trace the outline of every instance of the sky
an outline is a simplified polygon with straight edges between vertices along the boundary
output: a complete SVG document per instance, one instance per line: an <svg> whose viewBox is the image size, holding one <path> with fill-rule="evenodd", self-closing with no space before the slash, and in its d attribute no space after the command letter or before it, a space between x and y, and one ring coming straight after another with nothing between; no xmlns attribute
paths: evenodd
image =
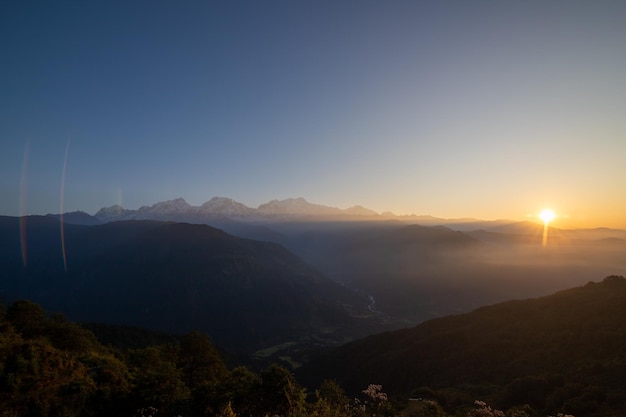
<svg viewBox="0 0 626 417"><path fill-rule="evenodd" d="M42 2L0 1L0 215L41 214L80 210L93 214L101 207L119 204L132 209L179 197L197 206L215 196L230 197L253 208L273 199L304 197L310 202L343 208L359 204L379 212L490 219L527 219L548 206L558 214L554 224L571 227L626 227L626 1L369 1L106 1L96 2L68 1Z"/></svg>

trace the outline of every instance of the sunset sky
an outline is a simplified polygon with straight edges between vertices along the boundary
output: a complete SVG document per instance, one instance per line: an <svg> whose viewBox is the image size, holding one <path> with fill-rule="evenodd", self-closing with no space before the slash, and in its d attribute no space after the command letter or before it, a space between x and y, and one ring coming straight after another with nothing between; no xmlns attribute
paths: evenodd
<svg viewBox="0 0 626 417"><path fill-rule="evenodd" d="M59 213L63 178L65 167L64 210L94 213L101 207L120 203L128 209L180 197L197 206L215 196L231 197L253 208L272 199L303 197L315 203L344 208L358 204L380 212L457 217L527 219L549 206L558 214L553 224L567 227L626 226L626 1L232 1L102 1L0 2L0 215Z"/></svg>

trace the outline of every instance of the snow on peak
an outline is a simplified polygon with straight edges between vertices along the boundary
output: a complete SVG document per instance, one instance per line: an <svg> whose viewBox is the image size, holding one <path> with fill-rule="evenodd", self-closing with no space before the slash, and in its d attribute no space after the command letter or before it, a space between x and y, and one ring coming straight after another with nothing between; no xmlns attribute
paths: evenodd
<svg viewBox="0 0 626 417"><path fill-rule="evenodd" d="M115 216L124 214L124 213L128 211L121 206L122 205L115 204L115 205L108 207L104 207L99 210L95 215L95 217L100 217Z"/></svg>
<svg viewBox="0 0 626 417"><path fill-rule="evenodd" d="M341 210L336 208L310 203L302 197L298 198L290 198L283 200L273 200L268 203L260 205L258 208L258 213L269 215L295 215L318 216L325 216L341 214Z"/></svg>
<svg viewBox="0 0 626 417"><path fill-rule="evenodd" d="M226 215L227 216L247 216L254 213L254 209L251 208L230 198L220 197L215 196L211 199L200 206L199 211L203 213Z"/></svg>
<svg viewBox="0 0 626 417"><path fill-rule="evenodd" d="M357 216L377 216L377 213L361 206L355 206L344 210L337 208L311 203L303 198L290 198L282 200L273 200L260 206L256 209L247 206L230 198L216 196L199 206L192 206L182 198L175 199L157 203L150 206L143 206L137 210L129 210L117 205L100 209L94 216L104 222L135 219L140 220L157 220L202 222L207 221L213 216L228 217L252 220L265 218L276 220L283 218L312 217L328 218L332 217L337 218Z"/></svg>
<svg viewBox="0 0 626 417"><path fill-rule="evenodd" d="M157 203L151 206L142 206L139 210L139 212L144 213L153 213L170 214L185 213L189 211L192 207L182 198L175 199Z"/></svg>

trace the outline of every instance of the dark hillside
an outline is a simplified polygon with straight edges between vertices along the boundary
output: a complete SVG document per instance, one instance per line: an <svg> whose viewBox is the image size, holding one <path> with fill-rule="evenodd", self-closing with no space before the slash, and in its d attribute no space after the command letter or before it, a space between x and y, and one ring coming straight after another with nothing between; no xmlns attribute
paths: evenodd
<svg viewBox="0 0 626 417"><path fill-rule="evenodd" d="M537 409L562 410L578 415L595 415L590 410L616 409L626 401L626 279L612 275L600 283L592 283L542 298L507 302L478 309L470 313L431 320L413 328L376 335L350 343L310 363L301 372L302 377L312 381L316 378L333 378L350 390L358 390L368 383L382 384L391 393L407 396L416 388L427 387L436 390L455 390L471 395L483 395L505 408L518 404L529 404Z"/></svg>
<svg viewBox="0 0 626 417"><path fill-rule="evenodd" d="M350 291L323 276L278 244L236 238L220 230L204 225L147 221L119 222L90 227L66 225L65 237L68 271L63 268L59 223L52 217L26 219L28 262L25 268L21 259L19 218L2 218L0 244L6 250L0 257L3 274L0 278L0 294L7 299L30 298L48 308L63 312L74 320L139 326L174 333L183 333L197 329L209 333L221 347L249 352L287 342L320 344L335 343L373 332L377 327L371 327L365 302Z"/></svg>

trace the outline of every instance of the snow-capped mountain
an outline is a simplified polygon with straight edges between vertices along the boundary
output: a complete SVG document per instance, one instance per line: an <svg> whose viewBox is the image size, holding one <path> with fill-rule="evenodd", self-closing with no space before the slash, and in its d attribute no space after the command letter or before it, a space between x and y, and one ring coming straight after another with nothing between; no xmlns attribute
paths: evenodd
<svg viewBox="0 0 626 417"><path fill-rule="evenodd" d="M326 222L377 221L392 221L409 224L419 224L425 226L446 225L454 230L469 231L487 228L515 222L509 220L449 219L435 217L428 215L396 215L390 212L378 213L362 206L354 206L344 209L311 203L303 198L290 198L282 200L273 200L254 208L249 207L244 204L230 198L216 196L199 206L193 206L181 198L161 202L134 210L126 209L119 205L102 208L88 221L94 224L130 220L151 220L203 224L207 224L221 229L229 233L242 237L261 240L280 241L280 237L276 236L273 227L279 223L292 223L318 221ZM84 219L77 219L69 213L65 219L66 223L86 224Z"/></svg>
<svg viewBox="0 0 626 417"><path fill-rule="evenodd" d="M267 203L260 205L257 210L259 214L271 216L280 215L305 216L335 216L340 215L344 212L337 208L336 208L310 203L303 198L291 198L283 200L273 200Z"/></svg>
<svg viewBox="0 0 626 417"><path fill-rule="evenodd" d="M126 220L134 218L136 210L131 210L125 209L120 205L117 204L109 207L102 208L93 216L103 222L117 221L122 220Z"/></svg>
<svg viewBox="0 0 626 417"><path fill-rule="evenodd" d="M176 199L157 203L151 206L143 206L139 208L138 212L142 214L150 213L165 214L171 215L172 214L188 214L193 211L193 207L182 198L178 198Z"/></svg>
<svg viewBox="0 0 626 417"><path fill-rule="evenodd" d="M230 198L220 197L213 197L212 199L201 205L198 209L198 213L212 214L216 214L233 217L248 217L254 215L255 210Z"/></svg>
<svg viewBox="0 0 626 417"><path fill-rule="evenodd" d="M308 219L315 218L321 219L362 217L378 217L378 213L360 206L355 206L344 210L337 208L311 203L303 198L291 198L283 200L273 200L256 208L251 208L230 198L220 197L214 197L199 206L192 206L182 198L160 202L150 206L143 206L137 210L129 210L117 205L101 209L93 216L103 222L126 220L165 220L198 223L213 221L217 218L241 221L277 221L304 218Z"/></svg>

